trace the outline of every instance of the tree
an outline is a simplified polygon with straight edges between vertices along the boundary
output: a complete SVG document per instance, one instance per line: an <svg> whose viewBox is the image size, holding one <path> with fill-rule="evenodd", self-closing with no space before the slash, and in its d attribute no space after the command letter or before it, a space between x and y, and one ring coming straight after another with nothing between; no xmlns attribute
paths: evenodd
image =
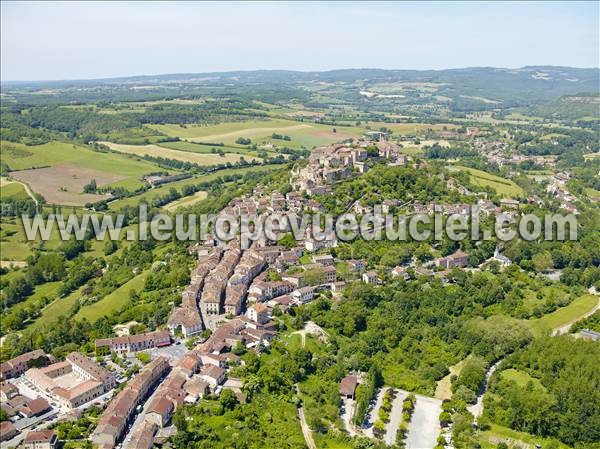
<svg viewBox="0 0 600 449"><path fill-rule="evenodd" d="M553 259L551 253L548 251L543 251L543 252L536 254L532 257L532 262L534 267L536 271L540 272L548 270L553 267Z"/></svg>
<svg viewBox="0 0 600 449"><path fill-rule="evenodd" d="M237 397L233 391L229 389L223 389L220 395L219 401L222 407L226 410L233 410L238 403Z"/></svg>

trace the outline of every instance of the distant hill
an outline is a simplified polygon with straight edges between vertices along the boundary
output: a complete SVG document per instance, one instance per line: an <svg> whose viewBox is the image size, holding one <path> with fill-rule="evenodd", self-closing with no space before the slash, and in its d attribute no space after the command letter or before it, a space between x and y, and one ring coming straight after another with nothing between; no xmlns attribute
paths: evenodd
<svg viewBox="0 0 600 449"><path fill-rule="evenodd" d="M381 103L410 104L436 103L458 111L462 111L517 107L535 107L583 92L597 93L600 85L600 69L547 66L529 66L517 69L481 67L440 70L409 70L349 69L313 72L278 70L268 70L137 76L105 79L69 81L17 82L3 82L3 92L16 94L18 99L44 89L44 95L52 95L54 90L65 92L71 90L67 97L70 101L121 98L126 91L126 98L131 100L140 96L140 91L150 94L173 96L193 95L197 93L253 91L272 89L279 94L285 90L288 97L301 97L300 92L313 91L312 87L318 86L321 94L347 102L357 104L376 101Z"/></svg>
<svg viewBox="0 0 600 449"><path fill-rule="evenodd" d="M581 94L563 96L558 99L537 108L536 114L546 117L551 117L563 119L570 119L574 120L589 117L600 118L600 95L596 93L579 93Z"/></svg>

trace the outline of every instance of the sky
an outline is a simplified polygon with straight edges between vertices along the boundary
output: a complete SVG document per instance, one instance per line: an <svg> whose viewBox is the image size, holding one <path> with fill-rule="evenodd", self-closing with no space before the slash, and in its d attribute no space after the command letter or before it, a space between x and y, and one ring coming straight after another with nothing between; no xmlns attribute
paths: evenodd
<svg viewBox="0 0 600 449"><path fill-rule="evenodd" d="M148 2L1 2L1 77L3 81L20 80L88 79L120 76L263 69L324 70L343 68L434 69L486 66L515 68L530 65L558 65L580 67L600 67L600 2L349 2L222 2Z"/></svg>

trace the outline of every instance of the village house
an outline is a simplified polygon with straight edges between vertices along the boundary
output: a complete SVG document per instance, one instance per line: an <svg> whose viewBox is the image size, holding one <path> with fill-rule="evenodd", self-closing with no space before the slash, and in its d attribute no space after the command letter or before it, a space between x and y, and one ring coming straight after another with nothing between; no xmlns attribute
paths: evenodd
<svg viewBox="0 0 600 449"><path fill-rule="evenodd" d="M167 326L171 335L176 335L180 333L186 338L187 338L202 331L204 327L202 321L199 311L195 308L185 307L179 307L174 309L168 319Z"/></svg>
<svg viewBox="0 0 600 449"><path fill-rule="evenodd" d="M165 426L168 422L175 407L172 401L162 397L156 397L150 405L145 418L148 421L155 424L157 427L161 428Z"/></svg>
<svg viewBox="0 0 600 449"><path fill-rule="evenodd" d="M440 267L448 269L456 267L464 267L468 265L468 254L461 251L458 251L448 256L440 258L435 261L436 265Z"/></svg>
<svg viewBox="0 0 600 449"><path fill-rule="evenodd" d="M402 278L406 281L410 279L410 277L407 271L407 267L399 266L397 266L392 269L391 273L392 277L400 277Z"/></svg>
<svg viewBox="0 0 600 449"><path fill-rule="evenodd" d="M315 291L314 287L307 286L297 289L292 292L292 296L297 303L303 304L313 300L315 295Z"/></svg>
<svg viewBox="0 0 600 449"><path fill-rule="evenodd" d="M285 251L281 255L277 257L275 264L276 268L277 268L278 272L282 272L290 267L299 265L299 260L300 258L295 251Z"/></svg>
<svg viewBox="0 0 600 449"><path fill-rule="evenodd" d="M56 434L51 430L40 430L36 431L29 431L23 441L23 448L28 449L53 449L57 446L58 440Z"/></svg>
<svg viewBox="0 0 600 449"><path fill-rule="evenodd" d="M208 382L196 375L186 381L184 385L184 389L185 393L196 401L205 397L210 391Z"/></svg>
<svg viewBox="0 0 600 449"><path fill-rule="evenodd" d="M340 395L345 399L355 399L355 393L358 383L357 377L353 375L348 375L342 379L340 383Z"/></svg>
<svg viewBox="0 0 600 449"><path fill-rule="evenodd" d="M263 303L256 303L249 307L247 313L247 317L251 320L261 324L267 323L270 319L270 314L268 306Z"/></svg>
<svg viewBox="0 0 600 449"><path fill-rule="evenodd" d="M137 429L133 430L128 440L123 443L123 449L150 449L153 447L155 434L159 428L155 423L148 420L144 420L141 425L137 427ZM104 449L103 447L98 449Z"/></svg>
<svg viewBox="0 0 600 449"><path fill-rule="evenodd" d="M334 260L333 256L329 254L324 254L326 255L313 255L312 257L312 261L316 264L318 264L324 266L333 266L334 264Z"/></svg>
<svg viewBox="0 0 600 449"><path fill-rule="evenodd" d="M1 422L0 423L0 441L7 441L13 438L18 435L18 431L12 422L8 421L3 421Z"/></svg>
<svg viewBox="0 0 600 449"><path fill-rule="evenodd" d="M115 352L120 355L129 355L143 350L171 345L171 340L169 332L164 330L157 330L159 331L150 332L128 336L101 339L97 339L95 343L96 349L102 348L106 348L111 352Z"/></svg>
<svg viewBox="0 0 600 449"><path fill-rule="evenodd" d="M200 377L209 383L208 384L215 388L223 383L225 379L226 374L226 370L222 368L212 365L205 365L200 372Z"/></svg>
<svg viewBox="0 0 600 449"><path fill-rule="evenodd" d="M13 398L19 394L17 387L7 381L3 381L5 382L0 382L0 402L6 402Z"/></svg>
<svg viewBox="0 0 600 449"><path fill-rule="evenodd" d="M267 301L267 305L273 309L277 308L284 313L288 313L292 307L293 299L291 296L286 294L286 295L279 296Z"/></svg>
<svg viewBox="0 0 600 449"><path fill-rule="evenodd" d="M598 332L588 329L584 329L579 332L580 337L585 340L590 341L596 342L600 340L600 332Z"/></svg>
<svg viewBox="0 0 600 449"><path fill-rule="evenodd" d="M504 198L500 200L500 206L503 208L517 210L519 207L519 201L511 199Z"/></svg>
<svg viewBox="0 0 600 449"><path fill-rule="evenodd" d="M334 293L341 293L345 288L347 284L345 283L347 282L340 281L332 283L331 287L331 291Z"/></svg>
<svg viewBox="0 0 600 449"><path fill-rule="evenodd" d="M434 275L434 271L424 267L419 266L421 267L416 267L414 270L414 272L416 276L429 277L433 277Z"/></svg>
<svg viewBox="0 0 600 449"><path fill-rule="evenodd" d="M20 412L24 417L29 418L41 415L50 410L51 408L49 403L42 397L37 398L29 401L24 405L20 408Z"/></svg>
<svg viewBox="0 0 600 449"><path fill-rule="evenodd" d="M47 364L47 359L43 350L40 349L25 353L0 364L0 380L4 380L19 376L29 369L33 362L43 365Z"/></svg>
<svg viewBox="0 0 600 449"><path fill-rule="evenodd" d="M379 284L380 280L378 276L376 271L369 271L362 274L362 281L367 284L374 285L375 285Z"/></svg>
<svg viewBox="0 0 600 449"><path fill-rule="evenodd" d="M329 266L326 266L321 269L325 274L327 283L333 283L336 281L337 277L337 271L335 267L336 266L332 266L328 265Z"/></svg>

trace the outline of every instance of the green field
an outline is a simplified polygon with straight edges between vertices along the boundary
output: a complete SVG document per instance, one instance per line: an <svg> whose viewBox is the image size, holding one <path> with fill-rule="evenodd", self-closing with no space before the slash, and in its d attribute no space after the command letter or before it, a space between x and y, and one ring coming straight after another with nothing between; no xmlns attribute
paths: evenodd
<svg viewBox="0 0 600 449"><path fill-rule="evenodd" d="M571 304L546 315L539 319L529 320L523 320L531 329L534 334L538 336L544 335L561 326L563 326L578 319L595 308L598 303L599 299L596 295L586 294L574 300Z"/></svg>
<svg viewBox="0 0 600 449"><path fill-rule="evenodd" d="M167 211L172 212L176 210L181 207L187 207L195 204L203 200L207 197L207 192L202 191L198 191L193 195L186 197L180 199L172 202L162 207Z"/></svg>
<svg viewBox="0 0 600 449"><path fill-rule="evenodd" d="M59 288L61 284L60 280L55 282L49 282L35 287L34 293L25 300L16 304L9 308L10 312L21 310L30 307L34 306L44 297L45 297L51 300L55 299Z"/></svg>
<svg viewBox="0 0 600 449"><path fill-rule="evenodd" d="M188 125L184 127L172 124L164 125L151 125L149 126L171 137L177 137L191 141L207 143L222 143L229 146L235 145L235 141L240 137L249 138L258 145L269 144L294 148L299 148L303 147L309 149L315 146L325 145L362 135L366 129L353 127L323 125L310 122L303 122L281 119L269 119L267 120L254 120L239 122L232 122L213 125ZM278 140L271 137L273 133L290 136L291 141Z"/></svg>
<svg viewBox="0 0 600 449"><path fill-rule="evenodd" d="M483 187L490 187L496 190L499 195L501 195L513 198L523 196L525 191L511 180L504 179L498 176L479 170L467 167L457 165L453 166L455 169L467 171L470 175L470 179L473 184Z"/></svg>
<svg viewBox="0 0 600 449"><path fill-rule="evenodd" d="M24 261L31 253L33 247L40 247L40 242L27 242L22 224L15 219L3 218L0 221L0 251L2 260ZM43 243L42 247L46 249L56 249L62 243L59 237L59 233L56 229L51 233L49 241Z"/></svg>
<svg viewBox="0 0 600 449"><path fill-rule="evenodd" d="M92 304L82 306L82 307L75 316L76 319L82 319L84 318L91 322L94 322L105 315L110 316L113 312L118 310L124 305L127 300L129 292L132 290L139 292L143 287L147 273L148 272L143 272L113 291L100 300Z"/></svg>
<svg viewBox="0 0 600 449"><path fill-rule="evenodd" d="M49 167L65 163L71 164L82 169L90 169L114 174L124 178L109 185L133 189L143 186L144 182L141 178L148 173L160 171L160 167L150 162L131 157L113 153L106 153L96 152L82 146L55 141L42 145L32 146L2 141L0 145L2 153L2 162L8 165L11 170L22 170L43 167Z"/></svg>

